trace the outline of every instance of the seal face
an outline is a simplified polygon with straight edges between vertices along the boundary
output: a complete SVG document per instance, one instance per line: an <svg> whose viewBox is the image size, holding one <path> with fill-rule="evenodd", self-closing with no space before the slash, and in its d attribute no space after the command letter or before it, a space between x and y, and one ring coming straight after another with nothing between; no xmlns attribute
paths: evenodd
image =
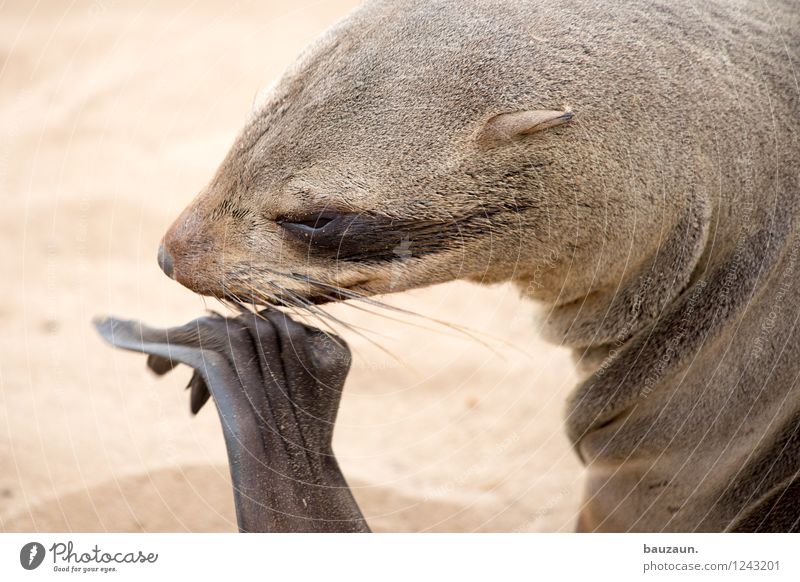
<svg viewBox="0 0 800 582"><path fill-rule="evenodd" d="M263 303L302 300L321 302L341 298L333 288L365 295L408 289L461 278L488 282L509 280L527 258L541 252L556 229L575 230L573 219L546 200L561 181L549 179L553 162L568 145L573 113L563 99L566 92L532 74L534 55L514 64L518 47L497 42L498 34L507 28L509 13L476 5L487 25L483 28L459 17L452 22L462 36L437 24L456 4L410 3L402 9L388 1L368 4L316 43L282 78L244 128L210 184L169 229L159 253L159 264L172 278L200 293ZM519 85L521 71L531 78Z"/></svg>
<svg viewBox="0 0 800 582"><path fill-rule="evenodd" d="M464 279L484 283L513 281L525 296L546 304L542 330L547 339L572 348L585 379L569 400L567 431L590 474L582 528L648 531L723 530L800 469L796 432L800 401L796 393L798 333L793 318L776 316L800 311L795 271L800 210L800 116L793 64L800 61L800 16L793 0L776 0L767 7L753 3L671 1L615 2L612 10L591 0L513 2L381 0L366 3L307 50L252 115L209 184L166 232L158 261L166 273L194 291L236 301L304 307Z"/></svg>

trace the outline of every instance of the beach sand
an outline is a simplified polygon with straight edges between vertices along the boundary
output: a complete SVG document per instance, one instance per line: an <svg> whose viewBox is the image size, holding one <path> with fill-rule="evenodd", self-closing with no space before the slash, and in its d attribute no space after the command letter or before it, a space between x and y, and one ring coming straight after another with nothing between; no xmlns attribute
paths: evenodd
<svg viewBox="0 0 800 582"><path fill-rule="evenodd" d="M247 116L257 90L274 80L304 45L357 4L352 1L129 2L100 0L92 2L5 2L0 9L0 157L2 287L0 353L0 531L234 531L236 527L222 434L212 405L193 418L183 388L190 375L186 368L159 379L145 369L143 357L110 349L96 335L89 322L94 315L114 314L158 325L179 324L221 305L198 297L162 275L155 261L159 240L172 221L209 179ZM401 317L399 322L343 304L330 307L331 313L365 329L372 342L343 330L356 358L346 388L333 445L371 527L379 531L570 531L574 528L584 473L563 433L563 403L575 380L569 353L537 338L533 305L520 300L514 287L454 283L384 298L391 304L474 330L467 335L424 317Z"/></svg>

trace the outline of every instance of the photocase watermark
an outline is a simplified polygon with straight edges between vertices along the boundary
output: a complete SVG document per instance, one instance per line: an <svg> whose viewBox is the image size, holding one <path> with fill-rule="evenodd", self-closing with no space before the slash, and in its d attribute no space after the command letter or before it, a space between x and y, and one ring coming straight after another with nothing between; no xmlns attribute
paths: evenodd
<svg viewBox="0 0 800 582"><path fill-rule="evenodd" d="M119 565L152 564L158 560L159 553L139 551L105 551L96 544L87 550L77 550L72 540L65 542L55 542L47 551L42 543L36 542L29 542L20 549L20 565L27 570L34 570L43 564L48 553L52 559L52 570L56 572L75 573L109 573L118 571Z"/></svg>
<svg viewBox="0 0 800 582"><path fill-rule="evenodd" d="M800 244L800 241L795 241L788 259L788 263L781 276L780 283L770 306L770 310L763 318L758 335L754 338L751 353L752 358L756 359L760 359L764 353L766 344L776 325L777 320L783 309L786 297L790 294L795 284L795 280L796 266Z"/></svg>
<svg viewBox="0 0 800 582"><path fill-rule="evenodd" d="M738 237L733 256L730 266L723 281L720 296L721 300L727 300L732 288L741 277L740 273L743 263L748 240L748 234L746 228L742 228ZM748 199L742 202L738 210L741 216L741 224L748 224L755 208L754 202Z"/></svg>
<svg viewBox="0 0 800 582"><path fill-rule="evenodd" d="M628 340L631 336L635 325L638 321L641 315L644 298L651 288L653 281L653 277L649 275L641 281L637 290L633 297L630 308L630 315L627 320L614 337L614 341L607 355L604 359L594 374L599 377L604 375L618 355L620 349Z"/></svg>
<svg viewBox="0 0 800 582"><path fill-rule="evenodd" d="M393 370L400 368L401 364L396 361L386 358L382 359L364 359L358 360L354 366L366 370L374 372Z"/></svg>
<svg viewBox="0 0 800 582"><path fill-rule="evenodd" d="M534 512L528 516L528 518L511 531L514 533L521 533L528 532L535 523L540 519L550 514L567 496L571 495L572 491L569 487L564 487L556 494Z"/></svg>
<svg viewBox="0 0 800 582"><path fill-rule="evenodd" d="M425 495L424 501L428 501L444 497L451 493L475 476L483 472L487 467L490 460L500 455L514 443L519 439L519 434L515 432L508 436L494 447L491 452L487 453L477 462L473 464L456 478L451 480L447 483L437 487Z"/></svg>
<svg viewBox="0 0 800 582"><path fill-rule="evenodd" d="M402 240L392 250L394 257L392 261L392 269L390 277L389 289L394 290L402 280L402 272L406 263L413 255L411 248L411 241L408 236L404 236Z"/></svg>
<svg viewBox="0 0 800 582"><path fill-rule="evenodd" d="M35 106L35 95L29 88L19 92L13 100L4 106L4 112L14 114L7 116L8 120L0 130L0 187L7 188L8 170L12 165L18 149L18 141L23 135L24 121L29 113Z"/></svg>
<svg viewBox="0 0 800 582"><path fill-rule="evenodd" d="M679 350L682 342L688 330L693 322L695 309L701 293L703 292L706 286L706 281L701 279L696 284L691 296L689 298L686 309L679 323L678 329L674 335L667 341L666 347L662 355L653 367L651 373L645 378L643 387L640 393L642 397L647 397L653 390L656 383L663 375L668 365L674 356L675 352Z"/></svg>
<svg viewBox="0 0 800 582"><path fill-rule="evenodd" d="M520 292L522 297L533 298L537 297L536 291L544 287L543 277L545 273L556 267L561 257L561 253L556 249L551 249L540 258L533 267L533 270L528 281L524 288ZM526 320L530 317L529 312L523 310L519 310L513 315L513 323Z"/></svg>
<svg viewBox="0 0 800 582"><path fill-rule="evenodd" d="M554 268L560 259L560 252L556 249L552 249L542 257L540 261L536 263L530 280L528 283L525 293L526 296L532 296L535 289L543 288L542 277L545 271Z"/></svg>
<svg viewBox="0 0 800 582"><path fill-rule="evenodd" d="M33 570L39 567L42 563L45 557L46 553L44 546L37 542L29 542L23 546L20 552L20 563L23 568L27 570Z"/></svg>

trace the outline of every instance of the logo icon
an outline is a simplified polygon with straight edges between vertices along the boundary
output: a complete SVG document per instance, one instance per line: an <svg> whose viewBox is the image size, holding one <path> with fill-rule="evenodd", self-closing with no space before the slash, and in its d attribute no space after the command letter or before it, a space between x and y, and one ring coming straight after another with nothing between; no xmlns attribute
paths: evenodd
<svg viewBox="0 0 800 582"><path fill-rule="evenodd" d="M45 549L43 545L37 542L29 542L23 546L20 552L20 562L23 568L27 570L32 570L41 565L45 557Z"/></svg>

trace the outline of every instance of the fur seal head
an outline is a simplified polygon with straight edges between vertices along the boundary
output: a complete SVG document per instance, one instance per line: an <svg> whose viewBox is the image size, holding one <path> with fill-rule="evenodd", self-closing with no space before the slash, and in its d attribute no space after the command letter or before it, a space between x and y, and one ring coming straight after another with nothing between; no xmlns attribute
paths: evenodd
<svg viewBox="0 0 800 582"><path fill-rule="evenodd" d="M798 17L795 0L761 3L692 2L688 0L600 3L595 1L379 0L368 3L318 41L276 85L240 134L214 178L166 234L159 262L180 282L197 292L244 300L301 305L402 290L457 279L485 282L514 281L528 297L549 303L541 329L547 339L572 347L584 377L568 402L567 433L590 471L582 527L589 530L704 531L728 528L752 500L773 498L776 485L793 492L799 463L793 441L800 414L789 394L798 376L796 318L778 314L800 312L791 281L796 281L798 194L798 100L792 65L800 52Z"/></svg>
<svg viewBox="0 0 800 582"><path fill-rule="evenodd" d="M459 279L488 283L515 280L535 299L573 301L599 287L617 285L624 265L617 259L631 244L642 253L655 246L661 230L649 228L648 220L670 221L683 201L681 195L666 201L641 191L629 192L636 182L606 171L583 141L582 110L569 106L572 96L582 97L568 82L576 54L560 45L531 39L531 6L519 7L511 3L469 3L473 12L463 15L460 2L377 2L368 3L318 40L280 80L250 118L208 186L174 223L164 238L159 262L174 279L198 293L258 302L326 301L398 291ZM601 206L605 209L603 233L587 226L587 218ZM600 131L607 116L596 114L592 131ZM626 227L638 218L637 229Z"/></svg>

